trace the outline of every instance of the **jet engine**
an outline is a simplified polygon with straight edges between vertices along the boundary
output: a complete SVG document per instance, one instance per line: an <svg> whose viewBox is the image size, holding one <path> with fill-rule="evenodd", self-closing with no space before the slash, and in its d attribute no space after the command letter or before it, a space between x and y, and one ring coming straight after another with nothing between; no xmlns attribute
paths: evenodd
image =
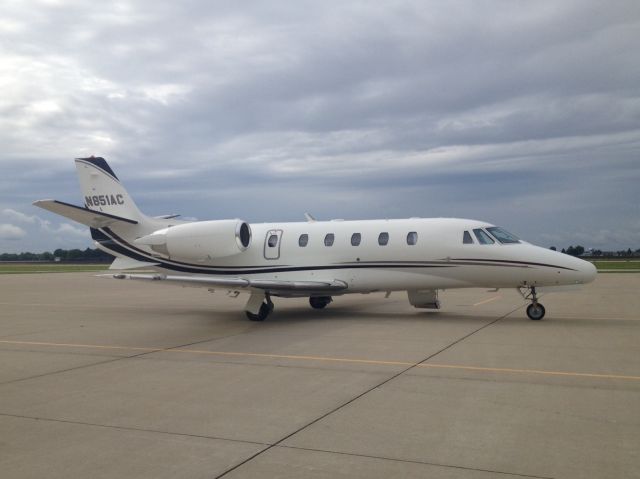
<svg viewBox="0 0 640 479"><path fill-rule="evenodd" d="M148 246L154 251L172 259L202 262L213 259L226 257L241 253L247 249L251 242L251 230L249 224L239 219L223 220L203 221L177 225L159 230L135 240L135 244Z"/></svg>

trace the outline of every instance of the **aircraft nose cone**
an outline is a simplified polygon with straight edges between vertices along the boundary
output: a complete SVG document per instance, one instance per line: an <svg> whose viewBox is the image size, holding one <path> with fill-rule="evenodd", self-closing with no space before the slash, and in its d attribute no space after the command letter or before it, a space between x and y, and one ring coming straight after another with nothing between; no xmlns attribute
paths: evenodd
<svg viewBox="0 0 640 479"><path fill-rule="evenodd" d="M591 262L582 260L581 266L579 270L582 277L582 282L587 283L592 282L595 278L597 274L597 269L595 265Z"/></svg>
<svg viewBox="0 0 640 479"><path fill-rule="evenodd" d="M561 253L555 252L547 252L544 254L551 254L548 258L549 262L558 265L562 268L560 277L563 284L584 284L592 282L596 278L597 270L595 266L592 262L586 261L576 257Z"/></svg>

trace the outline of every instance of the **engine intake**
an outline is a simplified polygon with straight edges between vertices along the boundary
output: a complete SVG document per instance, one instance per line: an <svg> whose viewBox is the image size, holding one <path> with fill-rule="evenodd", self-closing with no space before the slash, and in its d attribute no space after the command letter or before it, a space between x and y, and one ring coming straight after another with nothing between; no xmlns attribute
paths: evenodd
<svg viewBox="0 0 640 479"><path fill-rule="evenodd" d="M213 259L226 257L241 253L250 246L252 234L249 224L239 219L223 220L203 221L177 225L159 230L135 240L135 244L148 246L154 251L170 258L203 262Z"/></svg>

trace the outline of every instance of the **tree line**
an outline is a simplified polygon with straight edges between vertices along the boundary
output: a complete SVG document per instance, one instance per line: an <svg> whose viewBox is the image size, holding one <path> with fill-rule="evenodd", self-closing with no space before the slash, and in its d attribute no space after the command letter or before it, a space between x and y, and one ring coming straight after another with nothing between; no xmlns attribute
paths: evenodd
<svg viewBox="0 0 640 479"><path fill-rule="evenodd" d="M575 246L571 245L567 248L562 248L561 252L570 255L579 257L580 256L605 257L635 257L640 256L640 248L633 251L630 247L626 250L610 251L603 251L599 249L591 249L587 250L581 245L577 245ZM550 249L555 251L557 250L555 246L551 246Z"/></svg>
<svg viewBox="0 0 640 479"><path fill-rule="evenodd" d="M113 261L113 256L98 249L86 248L85 250L75 249L68 250L62 249L57 249L53 252L33 253L29 252L17 253L4 253L0 254L0 261L22 261L26 262L33 261L41 261L52 262L56 261L69 262L86 262L105 263ZM592 250L586 250L582 245L571 245L567 248L562 248L561 252L574 256L611 257L636 257L640 256L640 247L634 251L629 248L627 250L611 251L603 251L598 249ZM550 249L555 251L557 250L555 246L551 246Z"/></svg>
<svg viewBox="0 0 640 479"><path fill-rule="evenodd" d="M66 250L64 249L57 249L52 252L34 253L30 252L14 253L4 253L0 254L0 261L22 261L26 262L33 261L39 261L52 262L56 261L67 262L84 262L105 263L113 261L114 257L98 249L86 248L85 250L75 249Z"/></svg>

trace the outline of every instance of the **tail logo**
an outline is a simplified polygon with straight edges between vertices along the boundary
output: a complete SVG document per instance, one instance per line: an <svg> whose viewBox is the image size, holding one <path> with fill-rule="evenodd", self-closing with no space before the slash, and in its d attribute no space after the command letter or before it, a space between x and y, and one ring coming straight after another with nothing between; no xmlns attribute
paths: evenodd
<svg viewBox="0 0 640 479"><path fill-rule="evenodd" d="M85 202L88 207L106 206L117 205L123 205L124 203L123 194L117 194L115 195L103 195L85 196Z"/></svg>

